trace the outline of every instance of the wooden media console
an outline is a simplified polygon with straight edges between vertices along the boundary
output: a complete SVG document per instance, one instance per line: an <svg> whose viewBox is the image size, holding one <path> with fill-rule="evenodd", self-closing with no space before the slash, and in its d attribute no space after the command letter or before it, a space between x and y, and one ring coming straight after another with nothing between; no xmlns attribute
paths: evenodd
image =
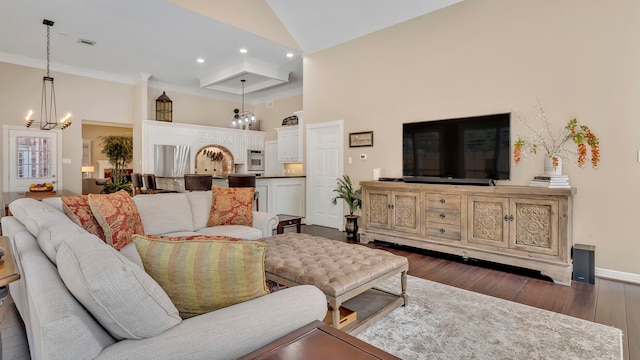
<svg viewBox="0 0 640 360"><path fill-rule="evenodd" d="M572 199L577 189L553 189L524 186L479 186L370 181L361 182L363 205L363 230L359 241L366 242L377 240L536 270L552 278L557 283L570 286L573 268L571 257L572 239Z"/></svg>

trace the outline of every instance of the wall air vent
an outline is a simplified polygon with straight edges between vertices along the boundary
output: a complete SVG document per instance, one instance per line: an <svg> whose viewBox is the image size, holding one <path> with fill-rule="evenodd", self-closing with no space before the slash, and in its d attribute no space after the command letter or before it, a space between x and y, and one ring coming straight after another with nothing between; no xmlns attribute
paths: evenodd
<svg viewBox="0 0 640 360"><path fill-rule="evenodd" d="M97 43L94 41L80 38L78 42L82 44L89 45L89 46L93 46Z"/></svg>

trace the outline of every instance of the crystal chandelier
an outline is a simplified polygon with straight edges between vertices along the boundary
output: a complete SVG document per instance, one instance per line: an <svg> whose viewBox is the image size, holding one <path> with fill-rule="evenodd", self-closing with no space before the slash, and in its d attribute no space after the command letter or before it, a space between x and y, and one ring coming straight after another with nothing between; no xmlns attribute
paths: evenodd
<svg viewBox="0 0 640 360"><path fill-rule="evenodd" d="M70 113L67 114L57 122L56 121L57 116L56 107L54 85L54 78L50 76L50 27L54 25L54 22L50 20L44 19L43 24L47 26L47 71L46 76L43 77L41 106L41 117L38 123L41 130L50 130L59 125L62 130L70 126L72 122ZM25 119L25 125L28 129L34 122L33 115L33 111L30 109Z"/></svg>
<svg viewBox="0 0 640 360"><path fill-rule="evenodd" d="M244 92L245 80L243 79L241 80L242 86L242 112L238 109L234 109L234 116L231 124L233 128L243 129L248 130L251 124L255 123L256 119L255 115L251 112L247 111L245 113L244 106Z"/></svg>

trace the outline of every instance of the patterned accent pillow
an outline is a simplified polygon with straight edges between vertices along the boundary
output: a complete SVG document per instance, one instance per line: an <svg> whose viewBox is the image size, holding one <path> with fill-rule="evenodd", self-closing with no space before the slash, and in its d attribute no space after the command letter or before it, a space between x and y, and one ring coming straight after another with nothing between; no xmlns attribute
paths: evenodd
<svg viewBox="0 0 640 360"><path fill-rule="evenodd" d="M136 206L130 194L124 190L109 194L88 194L89 204L93 213L104 232L106 243L118 250L130 242L132 234L140 234L144 235L144 230L141 219Z"/></svg>
<svg viewBox="0 0 640 360"><path fill-rule="evenodd" d="M87 195L80 195L78 196L65 196L61 197L62 205L64 213L76 224L80 226L90 233L95 235L105 242L104 231L93 214L89 204Z"/></svg>
<svg viewBox="0 0 640 360"><path fill-rule="evenodd" d="M264 260L266 245L262 242L242 240L236 241L219 240L213 241L203 240L175 241L157 240L145 236L133 235L133 241L143 262L145 271L160 284L178 310L183 319L209 312L269 294L264 267Z"/></svg>
<svg viewBox="0 0 640 360"><path fill-rule="evenodd" d="M212 186L212 204L207 226L230 225L240 225L253 226L253 214L252 207L255 188L251 187L239 188L231 188L216 186Z"/></svg>

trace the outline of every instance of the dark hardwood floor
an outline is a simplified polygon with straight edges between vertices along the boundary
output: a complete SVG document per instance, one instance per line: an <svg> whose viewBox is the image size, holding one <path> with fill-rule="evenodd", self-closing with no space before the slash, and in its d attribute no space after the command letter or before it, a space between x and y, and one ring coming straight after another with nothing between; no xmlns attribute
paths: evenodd
<svg viewBox="0 0 640 360"><path fill-rule="evenodd" d="M459 258L416 249L388 246L376 243L367 246L383 249L408 258L410 275L484 294L552 311L619 328L623 331L623 345L624 359L640 360L640 285L631 284L599 278L594 285L574 281L570 287L554 284L533 272L470 260L464 261ZM10 296L0 310L0 316L3 347L1 360L29 359L28 347L23 323ZM344 232L324 227L302 225L302 232L341 241L354 242L347 240Z"/></svg>
<svg viewBox="0 0 640 360"><path fill-rule="evenodd" d="M623 347L624 359L640 360L640 285L626 283L599 278L592 284L573 282L571 286L557 285L535 272L472 260L465 261L461 258L412 248L395 246L386 246L382 243L368 244L368 246L389 251L409 258L409 275L500 298L618 328L623 331ZM316 226L303 226L302 232L342 241L353 242L346 239L346 234L337 230Z"/></svg>

